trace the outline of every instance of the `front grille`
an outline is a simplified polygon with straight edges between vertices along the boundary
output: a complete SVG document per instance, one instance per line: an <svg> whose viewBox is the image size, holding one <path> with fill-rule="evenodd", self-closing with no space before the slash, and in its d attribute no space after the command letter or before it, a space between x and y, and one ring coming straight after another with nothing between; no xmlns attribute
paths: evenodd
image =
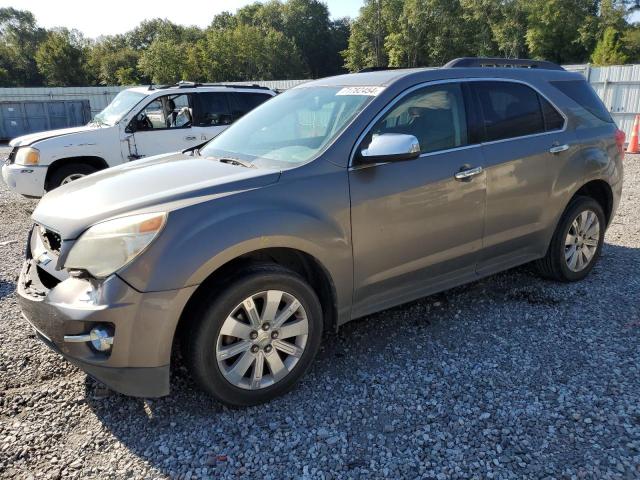
<svg viewBox="0 0 640 480"><path fill-rule="evenodd" d="M46 248L51 252L59 256L62 239L59 234L51 230L41 227L41 237Z"/></svg>
<svg viewBox="0 0 640 480"><path fill-rule="evenodd" d="M15 161L15 159L17 152L18 147L14 147L11 151L6 161L7 164L13 164Z"/></svg>

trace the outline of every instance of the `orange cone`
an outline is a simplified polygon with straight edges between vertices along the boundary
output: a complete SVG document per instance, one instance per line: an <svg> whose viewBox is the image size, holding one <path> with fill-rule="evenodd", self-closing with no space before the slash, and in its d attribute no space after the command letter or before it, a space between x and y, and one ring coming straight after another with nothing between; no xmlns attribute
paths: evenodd
<svg viewBox="0 0 640 480"><path fill-rule="evenodd" d="M639 137L640 123L640 115L636 115L635 118L627 150L627 153L636 154L640 153Z"/></svg>

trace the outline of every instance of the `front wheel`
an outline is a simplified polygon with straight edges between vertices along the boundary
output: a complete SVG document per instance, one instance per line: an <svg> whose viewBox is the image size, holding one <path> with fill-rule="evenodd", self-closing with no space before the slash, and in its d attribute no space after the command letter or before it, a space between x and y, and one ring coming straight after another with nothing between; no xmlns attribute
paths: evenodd
<svg viewBox="0 0 640 480"><path fill-rule="evenodd" d="M322 334L322 312L320 303L315 293L302 277L289 270L275 265L253 267L246 270L207 303L183 339L184 355L188 367L192 375L201 388L224 403L236 406L248 406L268 401L290 390L307 370L318 350Z"/></svg>
<svg viewBox="0 0 640 480"><path fill-rule="evenodd" d="M537 262L538 271L544 276L555 280L569 282L581 280L586 277L593 267L600 255L604 239L606 224L605 215L599 203L592 198L580 196L575 198L570 204L557 225L546 256Z"/></svg>
<svg viewBox="0 0 640 480"><path fill-rule="evenodd" d="M70 164L63 165L56 169L51 175L47 182L47 186L46 190L50 191L62 185L64 185L93 173L97 171L97 169L90 165L79 163L68 163Z"/></svg>

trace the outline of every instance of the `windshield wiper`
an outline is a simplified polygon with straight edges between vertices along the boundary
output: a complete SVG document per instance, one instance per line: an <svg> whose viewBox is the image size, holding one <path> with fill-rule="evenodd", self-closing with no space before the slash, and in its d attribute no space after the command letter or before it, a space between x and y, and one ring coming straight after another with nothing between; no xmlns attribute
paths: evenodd
<svg viewBox="0 0 640 480"><path fill-rule="evenodd" d="M219 162L225 163L241 166L248 168L257 168L255 165L249 162L242 160L234 158L222 158L218 160L221 161Z"/></svg>

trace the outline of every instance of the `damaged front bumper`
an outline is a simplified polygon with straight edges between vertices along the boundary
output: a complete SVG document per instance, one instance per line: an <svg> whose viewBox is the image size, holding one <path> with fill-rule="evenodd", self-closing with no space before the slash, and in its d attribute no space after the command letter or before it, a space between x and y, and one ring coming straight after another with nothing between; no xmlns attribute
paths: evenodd
<svg viewBox="0 0 640 480"><path fill-rule="evenodd" d="M169 394L169 368L173 339L177 323L184 306L196 287L160 292L138 292L115 274L102 281L94 279L69 276L61 280L52 275L55 262L43 260L43 254L33 257L31 245L39 233L35 228L29 239L26 254L27 258L22 268L18 282L19 301L24 317L31 323L40 339L51 348L92 376L114 390L127 395L143 397L157 397ZM89 342L70 341L73 337L86 336L96 326L107 327L114 337L110 351L99 351Z"/></svg>

